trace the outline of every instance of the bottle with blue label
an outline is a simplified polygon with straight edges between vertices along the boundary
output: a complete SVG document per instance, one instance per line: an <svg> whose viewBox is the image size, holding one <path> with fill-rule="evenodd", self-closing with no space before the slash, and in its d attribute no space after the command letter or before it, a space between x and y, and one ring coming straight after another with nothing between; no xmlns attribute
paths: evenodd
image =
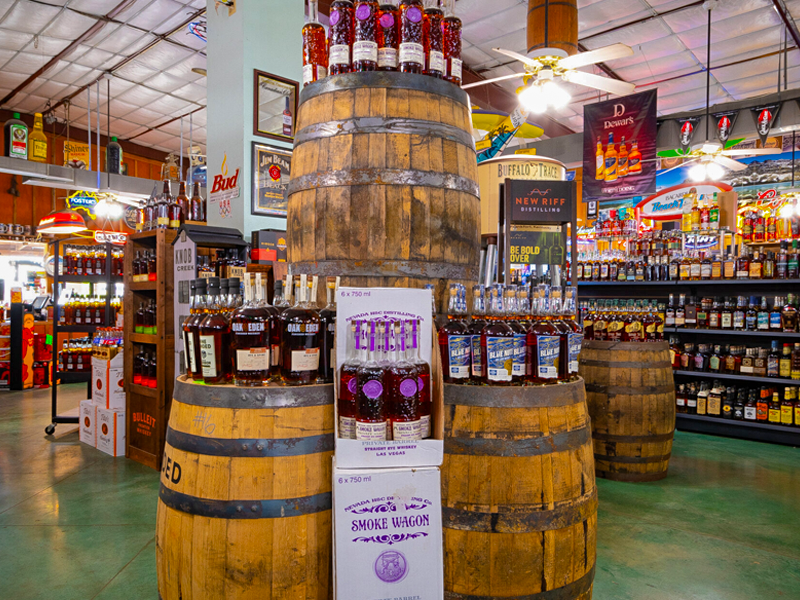
<svg viewBox="0 0 800 600"><path fill-rule="evenodd" d="M523 326L520 319L521 312L518 291L515 286L507 286L505 290L506 310L505 318L506 322L513 332L513 347L514 349L512 367L512 383L519 385L524 385L526 378L526 334L526 330Z"/></svg>
<svg viewBox="0 0 800 600"><path fill-rule="evenodd" d="M487 322L485 318L485 285L475 285L472 289L473 303L472 318L467 327L467 332L471 338L471 372L470 383L480 385L483 381L484 375L481 353L481 333Z"/></svg>
<svg viewBox="0 0 800 600"><path fill-rule="evenodd" d="M550 290L548 285L540 285L534 290L533 305L533 322L527 333L527 345L528 369L531 374L529 381L534 384L553 384L558 382L558 372L560 353L560 336L550 317Z"/></svg>
<svg viewBox="0 0 800 600"><path fill-rule="evenodd" d="M466 311L465 300L462 304L462 287L458 284L451 284L449 290L449 299L447 317L447 323L438 331L438 340L442 363L443 379L445 383L467 383L470 377L471 363L471 336L468 332L465 320Z"/></svg>
<svg viewBox="0 0 800 600"><path fill-rule="evenodd" d="M487 324L481 334L481 353L483 362L484 382L489 385L512 385L513 357L514 351L513 342L514 332L504 320L504 299L500 285L493 285L490 294L490 302L487 317Z"/></svg>
<svg viewBox="0 0 800 600"><path fill-rule="evenodd" d="M552 324L558 332L559 338L559 356L565 358L559 361L558 379L562 381L569 380L568 366L569 344L569 337L572 331L563 317L563 302L561 288L551 288L550 309L548 316Z"/></svg>

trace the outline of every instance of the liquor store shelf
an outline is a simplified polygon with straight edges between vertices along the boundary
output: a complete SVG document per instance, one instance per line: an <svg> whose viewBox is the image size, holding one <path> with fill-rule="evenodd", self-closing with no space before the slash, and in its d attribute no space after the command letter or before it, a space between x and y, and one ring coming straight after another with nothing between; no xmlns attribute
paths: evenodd
<svg viewBox="0 0 800 600"><path fill-rule="evenodd" d="M782 285L791 284L800 285L800 279L795 278L791 279L729 279L707 280L681 280L659 281L636 281L632 282L612 281L579 281L579 287L586 286L666 286L676 285L677 286L705 286L728 285Z"/></svg>
<svg viewBox="0 0 800 600"><path fill-rule="evenodd" d="M154 281L148 281L144 282L131 282L129 285L130 290L135 291L156 291L158 283Z"/></svg>
<svg viewBox="0 0 800 600"><path fill-rule="evenodd" d="M155 388L148 387L137 384L129 383L129 389L130 393L144 396L157 399L159 398L159 390Z"/></svg>
<svg viewBox="0 0 800 600"><path fill-rule="evenodd" d="M676 428L682 431L701 433L765 442L796 446L800 446L800 427L792 427L754 421L744 421L699 415L680 413L676 414Z"/></svg>
<svg viewBox="0 0 800 600"><path fill-rule="evenodd" d="M123 283L123 276L91 275L60 275L58 278L59 282L70 283L108 283L109 281L112 283Z"/></svg>
<svg viewBox="0 0 800 600"><path fill-rule="evenodd" d="M680 333L722 335L745 336L776 338L792 338L800 341L800 333L796 332L757 331L740 330L704 329L668 327L664 327L664 333Z"/></svg>
<svg viewBox="0 0 800 600"><path fill-rule="evenodd" d="M130 340L135 343L158 344L160 340L160 336L149 334L133 333L129 334Z"/></svg>
<svg viewBox="0 0 800 600"><path fill-rule="evenodd" d="M750 383L762 383L775 384L787 386L800 386L800 380L777 377L760 377L737 374L706 372L696 371L674 370L674 375L704 379L725 379L738 381L743 385Z"/></svg>

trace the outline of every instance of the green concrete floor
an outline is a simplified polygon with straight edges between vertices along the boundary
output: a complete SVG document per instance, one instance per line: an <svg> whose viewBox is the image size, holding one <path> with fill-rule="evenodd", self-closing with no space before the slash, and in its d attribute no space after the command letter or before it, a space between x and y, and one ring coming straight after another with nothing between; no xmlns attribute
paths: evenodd
<svg viewBox="0 0 800 600"><path fill-rule="evenodd" d="M798 449L679 432L675 439L669 477L661 482L640 484L599 481L598 556L594 600L800 600L800 453ZM0 599L5 600L156 600L154 536L158 476L155 472L123 458L115 459L79 443L75 426L59 425L53 440L46 437L43 429L49 421L49 389L0 394ZM85 396L85 385L63 386L61 410L72 408Z"/></svg>

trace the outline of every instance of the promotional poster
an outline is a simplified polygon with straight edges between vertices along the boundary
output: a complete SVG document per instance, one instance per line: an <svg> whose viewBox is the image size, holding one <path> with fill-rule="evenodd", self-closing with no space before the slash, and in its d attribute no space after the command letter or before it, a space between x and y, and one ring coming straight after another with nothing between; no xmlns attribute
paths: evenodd
<svg viewBox="0 0 800 600"><path fill-rule="evenodd" d="M656 114L657 90L649 90L644 92L584 106L583 202L651 194L655 192L657 119Z"/></svg>

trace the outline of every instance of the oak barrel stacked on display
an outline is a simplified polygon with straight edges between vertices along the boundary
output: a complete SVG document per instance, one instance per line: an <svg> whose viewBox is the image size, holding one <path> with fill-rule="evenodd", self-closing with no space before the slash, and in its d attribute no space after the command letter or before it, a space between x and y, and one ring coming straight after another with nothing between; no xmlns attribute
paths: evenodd
<svg viewBox="0 0 800 600"><path fill-rule="evenodd" d="M546 386L500 387L444 385L445 423L442 489L445 564L444 584L446 600L476 600L510 598L576 600L590 600L595 567L597 497L589 422L582 379L564 384Z"/></svg>
<svg viewBox="0 0 800 600"><path fill-rule="evenodd" d="M247 389L230 386L204 386L186 381L183 376L176 381L166 441L157 514L156 548L159 596L164 600L271 599L328 600L332 589L331 557L332 535L331 460L334 444L333 385L319 385L292 387L274 386Z"/></svg>
<svg viewBox="0 0 800 600"><path fill-rule="evenodd" d="M584 341L578 370L586 382L587 401L591 420L596 472L599 477L620 481L643 482L663 479L667 474L676 419L675 392L668 342L637 342Z"/></svg>
<svg viewBox="0 0 800 600"><path fill-rule="evenodd" d="M576 0L528 0L527 33L528 52L537 51L543 48L554 48L562 50L569 55L575 54L579 51L578 44L578 12Z"/></svg>
<svg viewBox="0 0 800 600"><path fill-rule="evenodd" d="M434 78L394 72L367 72L333 76L305 87L300 95L289 188L288 223L288 258L296 273L341 277L342 285L373 287L418 287L433 283L440 312L446 309L444 297L449 283L477 284L480 247L480 206L469 96L454 84Z"/></svg>

